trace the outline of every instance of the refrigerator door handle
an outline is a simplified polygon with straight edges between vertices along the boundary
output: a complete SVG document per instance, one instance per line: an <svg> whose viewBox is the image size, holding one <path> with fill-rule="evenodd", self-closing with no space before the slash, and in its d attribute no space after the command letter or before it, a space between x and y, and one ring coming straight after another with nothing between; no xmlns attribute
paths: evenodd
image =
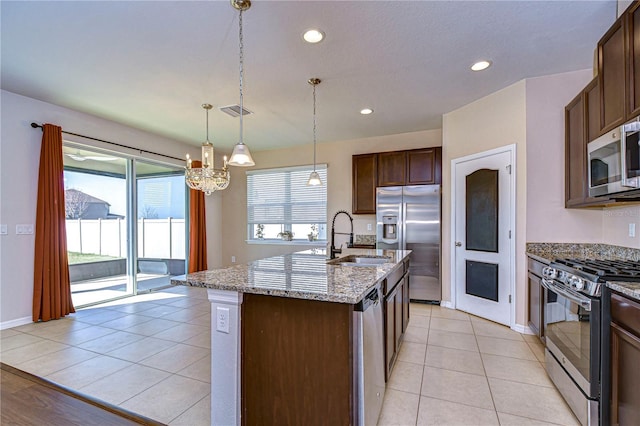
<svg viewBox="0 0 640 426"><path fill-rule="evenodd" d="M406 250L406 219L407 207L407 203L403 201L400 207L401 209L402 227L402 233L400 236L400 241L399 248L402 250Z"/></svg>

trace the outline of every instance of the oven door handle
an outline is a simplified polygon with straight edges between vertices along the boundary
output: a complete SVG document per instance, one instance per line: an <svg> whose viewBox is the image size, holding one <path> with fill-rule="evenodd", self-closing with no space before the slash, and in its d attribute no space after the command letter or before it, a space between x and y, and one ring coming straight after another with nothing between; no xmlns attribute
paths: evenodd
<svg viewBox="0 0 640 426"><path fill-rule="evenodd" d="M587 311L591 311L591 300L588 298L575 293L570 291L562 286L556 284L553 280L549 280L545 278L542 278L541 285L548 290L552 291L564 297L573 302L578 304Z"/></svg>

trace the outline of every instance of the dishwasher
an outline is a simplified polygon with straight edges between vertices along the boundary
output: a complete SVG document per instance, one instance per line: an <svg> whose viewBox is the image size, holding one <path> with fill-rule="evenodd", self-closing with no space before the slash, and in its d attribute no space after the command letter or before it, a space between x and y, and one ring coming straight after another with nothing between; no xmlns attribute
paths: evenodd
<svg viewBox="0 0 640 426"><path fill-rule="evenodd" d="M355 424L368 426L377 424L378 419L382 406L385 392L383 315L380 284L376 284L354 308L354 390Z"/></svg>

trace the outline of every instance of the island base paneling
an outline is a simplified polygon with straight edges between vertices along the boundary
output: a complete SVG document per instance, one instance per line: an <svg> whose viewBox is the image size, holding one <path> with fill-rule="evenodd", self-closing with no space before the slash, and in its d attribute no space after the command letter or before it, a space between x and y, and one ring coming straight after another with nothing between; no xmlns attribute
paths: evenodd
<svg viewBox="0 0 640 426"><path fill-rule="evenodd" d="M315 424L342 425L353 424L353 378L352 329L353 305L251 294L245 294L242 306L241 337L241 362L242 380L241 389L242 423L246 425L272 424L287 425Z"/></svg>

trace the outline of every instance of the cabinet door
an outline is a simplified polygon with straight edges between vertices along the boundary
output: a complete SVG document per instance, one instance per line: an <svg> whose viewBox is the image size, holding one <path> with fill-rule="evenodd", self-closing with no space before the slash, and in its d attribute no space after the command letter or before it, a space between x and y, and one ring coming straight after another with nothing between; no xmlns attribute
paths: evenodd
<svg viewBox="0 0 640 426"><path fill-rule="evenodd" d="M403 296L403 314L402 329L403 335L406 330L409 322L410 314L409 316L410 300L410 292L409 294L410 286L410 275L406 272L405 278Z"/></svg>
<svg viewBox="0 0 640 426"><path fill-rule="evenodd" d="M407 173L406 180L406 185L427 184L432 184L441 183L441 148L426 148L428 149L414 150L407 151L406 164Z"/></svg>
<svg viewBox="0 0 640 426"><path fill-rule="evenodd" d="M626 64L625 55L625 49L623 25L623 19L619 18L607 32L603 37L598 44L598 71L601 99L601 129L603 133L608 131L619 125L623 124L625 117L625 68Z"/></svg>
<svg viewBox="0 0 640 426"><path fill-rule="evenodd" d="M390 186L405 185L406 177L406 151L399 151L397 152L388 152L378 153L378 173L377 186Z"/></svg>
<svg viewBox="0 0 640 426"><path fill-rule="evenodd" d="M541 279L532 273L528 273L528 284L529 302L528 306L529 310L529 326L536 334L540 338L542 337L543 329L543 318L542 293L543 289L541 285Z"/></svg>
<svg viewBox="0 0 640 426"><path fill-rule="evenodd" d="M628 60L628 77L626 95L627 93L627 120L635 117L640 114L640 3L636 2L627 9L626 26L627 30L628 50L626 56Z"/></svg>
<svg viewBox="0 0 640 426"><path fill-rule="evenodd" d="M386 371L387 381L390 376L391 368L395 359L395 303L396 294L395 290L385 299L385 342L386 340L385 349Z"/></svg>
<svg viewBox="0 0 640 426"><path fill-rule="evenodd" d="M611 323L611 425L640 425L640 368L640 338L619 326L615 323ZM635 314L640 315L640 311Z"/></svg>
<svg viewBox="0 0 640 426"><path fill-rule="evenodd" d="M354 155L352 158L352 210L353 214L375 214L376 210L377 157L377 154L365 154L363 155Z"/></svg>
<svg viewBox="0 0 640 426"><path fill-rule="evenodd" d="M403 315L404 293L404 277L397 285L396 289L395 308L395 348L396 352L399 351L401 340L403 333Z"/></svg>
<svg viewBox="0 0 640 426"><path fill-rule="evenodd" d="M582 204L587 196L588 192L587 185L586 151L584 117L584 106L582 94L580 94L570 102L565 108L565 206L569 208Z"/></svg>
<svg viewBox="0 0 640 426"><path fill-rule="evenodd" d="M600 128L600 96L598 78L596 77L584 88L584 101L586 125L587 137L585 142L587 143L594 140L601 135Z"/></svg>

